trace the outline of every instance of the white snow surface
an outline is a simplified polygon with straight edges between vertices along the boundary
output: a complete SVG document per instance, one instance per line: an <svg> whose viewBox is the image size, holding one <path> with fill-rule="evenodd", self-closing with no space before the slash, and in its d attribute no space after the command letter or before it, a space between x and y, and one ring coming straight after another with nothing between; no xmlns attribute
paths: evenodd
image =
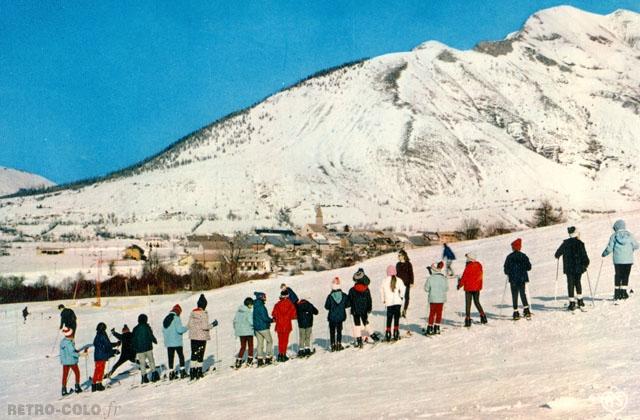
<svg viewBox="0 0 640 420"><path fill-rule="evenodd" d="M322 205L326 222L356 226L394 227L401 230L457 228L462 220L470 217L522 227L541 198L548 198L575 219L604 210L637 210L640 191L638 172L640 125L640 14L622 10L603 16L564 6L543 10L530 17L519 31L496 43L481 43L475 50L459 51L431 40L410 51L380 56L313 77L272 96L257 105L197 131L139 167L94 184L45 195L0 201L0 221L21 231L35 221L40 227L59 222L77 235L86 236L86 226L132 235L222 232L283 225L277 216L280 209L289 209L291 223L299 225L313 221L315 205ZM55 230L49 234L55 240L61 234Z"/></svg>
<svg viewBox="0 0 640 420"><path fill-rule="evenodd" d="M610 258L601 261L600 255L607 242L614 219L623 216L631 231L640 231L640 212L588 220L578 226L592 262L587 276L582 279L586 296L599 280L594 307L587 297L587 312L569 313L564 307L567 286L561 273L558 284L559 300L554 302L556 263L552 253L566 236L566 226L556 226L452 245L460 259L467 252L474 251L486 269L481 301L490 319L487 326L475 324L469 329L462 328L463 293L451 287L444 310L444 330L440 336L429 338L416 334L425 323L426 300L423 288L427 265L439 259L442 249L437 246L408 251L417 275L407 319L401 319L401 330L415 333L394 344L384 344L334 353L325 352L328 336L326 311L322 308L333 277L340 275L345 292L352 285L351 276L357 267L252 282L205 292L210 318L221 322L206 348L207 365L218 355L218 371L193 384L183 381L157 387L130 388L140 380L139 375L128 377L101 394L87 392L59 401L61 368L58 359L45 357L57 353L58 302L29 303L32 316L24 325L19 314L24 304L0 305L0 344L0 410L6 413L8 404L50 403L57 410L68 404L80 404L90 408L99 405L103 417L111 403L119 407L115 418L204 418L231 419L248 417L270 419L309 418L450 418L513 419L568 418L640 418L639 354L636 349L640 330L640 299L635 296L615 307L611 301L613 290L613 268ZM313 332L317 353L308 360L293 360L276 366L235 371L230 368L240 343L233 337L232 320L243 299L257 291L267 292L269 311L274 305L281 281L288 283L300 297L306 297L321 310L315 318ZM183 306L183 323L198 299L198 293L130 298L106 298L103 308L91 307L88 301L66 302L78 313L78 346L92 341L97 322L120 329L125 322L132 328L139 313L147 313L159 344L153 349L157 363L167 363L161 328L162 319L176 302ZM523 249L533 263L529 293L534 319L511 322L509 298L500 306L505 280L501 267L515 237L523 238ZM371 324L380 331L385 316L378 289L387 265L396 263L395 253L361 263L370 278L374 307ZM351 319L345 323L345 342L351 341ZM630 284L636 288L640 277L634 266ZM295 353L297 338L292 334L288 353ZM81 357L82 382L86 379L85 361ZM459 258L453 268L459 272L464 264ZM184 339L187 358L189 343Z"/></svg>
<svg viewBox="0 0 640 420"><path fill-rule="evenodd" d="M26 172L0 166L0 196L11 194L16 192L21 189L25 189L52 186L55 185L53 182L41 176Z"/></svg>

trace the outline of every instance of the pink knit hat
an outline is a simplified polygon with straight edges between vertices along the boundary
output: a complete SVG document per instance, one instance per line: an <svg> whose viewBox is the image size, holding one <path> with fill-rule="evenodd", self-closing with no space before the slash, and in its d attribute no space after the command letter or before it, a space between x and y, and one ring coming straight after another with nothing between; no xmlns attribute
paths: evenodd
<svg viewBox="0 0 640 420"><path fill-rule="evenodd" d="M336 276L332 281L331 286L333 291L334 290L339 290L341 286L340 283L340 278Z"/></svg>
<svg viewBox="0 0 640 420"><path fill-rule="evenodd" d="M392 265L389 265L386 270L387 277L388 276L396 276L397 274L396 267Z"/></svg>

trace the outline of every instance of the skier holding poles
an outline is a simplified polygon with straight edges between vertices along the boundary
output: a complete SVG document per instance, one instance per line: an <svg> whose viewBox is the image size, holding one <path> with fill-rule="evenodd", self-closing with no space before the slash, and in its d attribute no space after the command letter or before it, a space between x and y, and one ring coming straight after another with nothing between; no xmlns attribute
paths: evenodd
<svg viewBox="0 0 640 420"><path fill-rule="evenodd" d="M627 299L629 296L627 290L630 272L634 261L633 252L639 249L640 246L632 234L627 230L624 220L617 220L613 226L614 233L610 237L608 244L602 254L602 259L612 253L615 272L614 282L615 286L614 300Z"/></svg>
<svg viewBox="0 0 640 420"><path fill-rule="evenodd" d="M511 289L513 308L513 320L521 319L518 310L518 296L520 296L523 307L523 314L526 318L530 318L531 314L526 294L526 285L529 281L528 272L532 269L531 264L527 255L521 252L522 244L522 240L519 238L511 243L512 253L507 256L504 265L504 272L508 277Z"/></svg>
<svg viewBox="0 0 640 420"><path fill-rule="evenodd" d="M569 238L563 241L555 254L555 258L563 257L563 271L567 278L569 304L568 310L574 311L576 308L576 298L577 300L577 306L581 308L585 306L582 296L581 276L587 269L590 262L584 244L579 238L579 233L574 226L568 228Z"/></svg>

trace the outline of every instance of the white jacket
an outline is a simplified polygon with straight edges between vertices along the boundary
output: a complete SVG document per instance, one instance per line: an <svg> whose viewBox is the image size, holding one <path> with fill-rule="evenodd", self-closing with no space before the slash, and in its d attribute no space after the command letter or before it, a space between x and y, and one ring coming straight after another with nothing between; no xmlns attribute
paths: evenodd
<svg viewBox="0 0 640 420"><path fill-rule="evenodd" d="M396 276L396 286L394 291L391 290L391 277L388 277L383 280L380 288L382 301L385 306L401 305L403 302L406 288L403 282L400 278Z"/></svg>

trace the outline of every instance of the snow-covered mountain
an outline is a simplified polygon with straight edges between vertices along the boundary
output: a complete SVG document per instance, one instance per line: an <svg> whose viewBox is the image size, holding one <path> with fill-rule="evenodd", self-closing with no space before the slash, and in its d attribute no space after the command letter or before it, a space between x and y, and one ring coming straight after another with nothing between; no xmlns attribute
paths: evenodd
<svg viewBox="0 0 640 420"><path fill-rule="evenodd" d="M23 189L28 189L52 186L56 184L47 179L38 175L13 169L0 166L0 196L11 194Z"/></svg>
<svg viewBox="0 0 640 420"><path fill-rule="evenodd" d="M125 232L183 233L278 225L289 219L298 225L313 219L313 206L322 204L327 222L413 228L456 227L463 218L472 217L522 225L539 199L546 198L569 211L571 219L598 211L636 209L640 193L637 163L640 151L640 14L622 10L603 16L564 6L540 11L529 18L521 30L498 42L481 42L471 51L460 51L430 40L411 51L386 55L323 72L270 97L255 106L229 116L190 135L152 158L100 181L45 195L0 201L0 220L11 223L36 218L43 223L61 222L61 226L110 224L110 229Z"/></svg>

